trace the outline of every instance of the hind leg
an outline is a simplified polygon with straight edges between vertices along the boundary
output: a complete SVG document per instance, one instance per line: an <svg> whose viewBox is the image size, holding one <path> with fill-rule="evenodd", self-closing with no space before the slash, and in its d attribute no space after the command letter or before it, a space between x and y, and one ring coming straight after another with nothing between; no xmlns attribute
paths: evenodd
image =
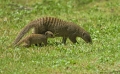
<svg viewBox="0 0 120 74"><path fill-rule="evenodd" d="M34 34L39 34L39 32L38 27L37 27L33 29L32 32Z"/></svg>
<svg viewBox="0 0 120 74"><path fill-rule="evenodd" d="M70 41L74 42L72 43L77 43L76 37L71 36L70 38L69 36Z"/></svg>
<svg viewBox="0 0 120 74"><path fill-rule="evenodd" d="M26 45L28 44L22 46L26 47L30 47L30 45Z"/></svg>
<svg viewBox="0 0 120 74"><path fill-rule="evenodd" d="M29 40L25 41L26 44L22 46L26 47L30 47L31 45L30 41Z"/></svg>
<svg viewBox="0 0 120 74"><path fill-rule="evenodd" d="M41 42L40 44L39 42L39 46L42 46Z"/></svg>
<svg viewBox="0 0 120 74"><path fill-rule="evenodd" d="M39 44L35 44L33 45L41 47L42 45L42 43L37 43Z"/></svg>
<svg viewBox="0 0 120 74"><path fill-rule="evenodd" d="M46 47L47 44L47 40L44 40L43 42Z"/></svg>
<svg viewBox="0 0 120 74"><path fill-rule="evenodd" d="M38 29L39 28L34 28L32 32L32 34L39 34ZM39 44L35 44L35 46L39 46Z"/></svg>

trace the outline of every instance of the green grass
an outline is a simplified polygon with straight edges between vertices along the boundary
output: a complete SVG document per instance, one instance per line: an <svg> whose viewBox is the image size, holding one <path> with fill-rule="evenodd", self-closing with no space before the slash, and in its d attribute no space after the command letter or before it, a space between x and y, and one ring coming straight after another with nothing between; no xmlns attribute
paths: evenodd
<svg viewBox="0 0 120 74"><path fill-rule="evenodd" d="M119 74L120 72L120 0L66 0L53 0L55 1L49 0L45 0L47 1L41 0L19 0L21 1L13 0L0 0L0 54L0 74L100 74L98 73L109 74L111 73L115 74ZM48 43L50 43L45 47L39 47L33 46L29 48L25 48L20 46L15 48L11 47L11 45L17 35L22 28L28 23L33 20L37 18L43 17L46 16L50 16L59 18L64 20L73 22L77 24L82 27L90 33L93 41L93 45L87 44L80 38L76 38L79 43L80 44L73 44L68 39L67 41L67 45L58 44L61 42L61 38L48 39Z"/></svg>

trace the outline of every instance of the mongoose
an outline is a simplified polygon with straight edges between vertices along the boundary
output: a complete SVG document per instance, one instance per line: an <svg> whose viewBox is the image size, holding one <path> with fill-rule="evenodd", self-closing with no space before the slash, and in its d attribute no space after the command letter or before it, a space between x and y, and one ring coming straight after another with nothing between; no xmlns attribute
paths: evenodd
<svg viewBox="0 0 120 74"><path fill-rule="evenodd" d="M31 34L18 42L16 45L17 46L24 42L25 42L25 45L22 46L29 47L30 47L32 43L33 44L39 44L44 43L45 47L47 44L47 38L50 37L48 38L53 38L54 36L52 32L51 31L47 31L47 32L44 33L46 34Z"/></svg>
<svg viewBox="0 0 120 74"><path fill-rule="evenodd" d="M68 38L74 43L75 43L77 42L76 37L81 37L84 41L88 43L92 43L92 41L91 37L89 33L79 26L71 22L64 21L60 19L52 17L42 17L44 18L40 18L31 22L24 27L20 32L16 38L13 44L19 43L18 42L29 30L33 28L34 29L34 33L37 34L43 34L47 31L50 31L55 34L56 37L63 37L62 41L65 45L66 41L67 37Z"/></svg>

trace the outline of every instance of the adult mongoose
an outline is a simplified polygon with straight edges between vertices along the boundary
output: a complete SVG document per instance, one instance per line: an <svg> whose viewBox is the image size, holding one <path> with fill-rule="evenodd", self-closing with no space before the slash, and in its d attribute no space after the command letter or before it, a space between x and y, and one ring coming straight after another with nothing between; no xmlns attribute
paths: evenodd
<svg viewBox="0 0 120 74"><path fill-rule="evenodd" d="M47 38L50 37L48 38L53 38L54 36L52 32L51 31L47 31L47 32L44 33L46 34L31 34L18 42L16 45L17 46L21 44L22 43L26 43L22 46L29 47L30 47L32 43L33 44L39 44L44 43L45 47L47 44Z"/></svg>
<svg viewBox="0 0 120 74"><path fill-rule="evenodd" d="M18 43L21 38L31 29L33 28L34 29L34 33L37 34L43 34L47 31L50 31L55 34L56 37L63 37L62 41L65 45L66 41L67 37L68 38L74 43L75 43L77 42L76 37L81 37L84 41L88 43L92 43L92 40L90 34L82 28L74 23L70 22L64 21L60 19L52 17L45 17L41 18L34 20L25 26L20 32L17 36L13 44L14 44Z"/></svg>

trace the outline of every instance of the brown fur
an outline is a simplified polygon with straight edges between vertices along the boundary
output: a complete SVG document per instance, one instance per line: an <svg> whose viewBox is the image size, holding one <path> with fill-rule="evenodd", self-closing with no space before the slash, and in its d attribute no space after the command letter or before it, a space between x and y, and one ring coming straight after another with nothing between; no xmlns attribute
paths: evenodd
<svg viewBox="0 0 120 74"><path fill-rule="evenodd" d="M49 37L50 38L54 37L53 33L51 31L47 31L47 32L44 33L46 34L31 34L20 41L18 42L16 46L20 45L21 43L25 42L25 46L24 44L25 47L30 47L32 43L33 44L39 44L44 43L44 45L47 45L47 38Z"/></svg>
<svg viewBox="0 0 120 74"><path fill-rule="evenodd" d="M34 33L37 34L43 34L47 31L50 31L55 34L55 36L59 37L63 37L63 38L62 42L65 43L66 43L66 39L68 38L74 43L76 43L77 42L76 37L80 37L86 42L92 43L92 40L90 35L89 34L89 33L79 26L71 22L63 21L63 20L51 17L43 17L45 18L40 18L31 22L23 28L16 38L14 42L14 44L18 43L19 40L32 28L34 28Z"/></svg>

